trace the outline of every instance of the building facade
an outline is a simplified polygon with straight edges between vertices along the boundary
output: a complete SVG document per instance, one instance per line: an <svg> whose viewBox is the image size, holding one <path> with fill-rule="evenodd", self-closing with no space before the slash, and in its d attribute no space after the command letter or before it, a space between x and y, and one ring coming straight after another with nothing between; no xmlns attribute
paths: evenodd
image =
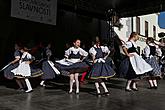
<svg viewBox="0 0 165 110"><path fill-rule="evenodd" d="M146 45L146 38L148 37L152 37L156 40L154 41L158 41L160 38L158 37L158 33L163 32L165 32L165 29L161 29L158 24L158 14L148 14L150 15L137 16L135 17L121 18L120 21L123 26L124 27L119 30L116 26L114 29L116 33L119 37L121 40L126 41L127 41L129 36L131 33L132 32L138 32L140 36L139 41L138 39L137 43L139 47L138 48L141 54L143 50Z"/></svg>

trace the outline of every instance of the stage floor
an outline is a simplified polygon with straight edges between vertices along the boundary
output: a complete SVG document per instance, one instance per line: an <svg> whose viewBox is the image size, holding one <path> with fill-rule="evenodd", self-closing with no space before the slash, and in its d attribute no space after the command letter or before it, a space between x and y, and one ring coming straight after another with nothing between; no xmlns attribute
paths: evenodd
<svg viewBox="0 0 165 110"><path fill-rule="evenodd" d="M4 85L0 85L0 110L155 110L153 109L160 110L165 110L165 80L163 79L159 80L159 86L157 90L153 90L147 89L148 85L147 81L143 80L138 83L138 85L139 91L127 92L126 92L124 88L126 81L123 79L121 79L114 78L110 81L106 82L107 85L110 92L110 96L105 96L97 97L96 95L96 91L93 82L83 85L81 85L80 94L78 95L74 94L69 94L67 93L69 86L67 83L51 82L49 84L46 88L40 87L39 86L35 87L33 92L29 93L27 93L21 92L13 88L7 87Z"/></svg>

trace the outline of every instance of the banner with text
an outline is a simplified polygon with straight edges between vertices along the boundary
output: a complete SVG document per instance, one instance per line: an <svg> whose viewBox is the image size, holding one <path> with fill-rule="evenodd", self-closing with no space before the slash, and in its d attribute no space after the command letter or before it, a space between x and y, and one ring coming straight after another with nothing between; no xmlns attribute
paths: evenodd
<svg viewBox="0 0 165 110"><path fill-rule="evenodd" d="M13 17L29 20L33 21L47 24L56 25L57 6L57 0L12 0L11 3L11 16Z"/></svg>

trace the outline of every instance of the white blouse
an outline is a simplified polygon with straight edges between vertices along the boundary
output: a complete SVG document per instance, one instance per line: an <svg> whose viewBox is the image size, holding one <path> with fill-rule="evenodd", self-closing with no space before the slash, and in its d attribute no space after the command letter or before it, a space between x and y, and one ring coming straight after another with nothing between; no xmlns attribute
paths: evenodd
<svg viewBox="0 0 165 110"><path fill-rule="evenodd" d="M71 53L72 51L74 55L75 53L75 55L79 52L80 55L85 57L88 56L88 52L87 52L81 48L79 47L80 48L70 47L69 49L65 51L65 57L67 57L68 59L68 57Z"/></svg>
<svg viewBox="0 0 165 110"><path fill-rule="evenodd" d="M28 59L32 59L32 55L27 52L24 52L21 58L21 60L27 56Z"/></svg>
<svg viewBox="0 0 165 110"><path fill-rule="evenodd" d="M132 40L128 41L122 46L128 49L132 47L132 43L135 48L137 48L137 47L136 43Z"/></svg>
<svg viewBox="0 0 165 110"><path fill-rule="evenodd" d="M149 57L150 53L150 49L149 45L152 46L156 46L156 53L158 56L162 56L162 52L160 48L154 44L152 43L151 43L144 48L144 53L145 57Z"/></svg>
<svg viewBox="0 0 165 110"><path fill-rule="evenodd" d="M97 51L94 49L98 47L95 45L93 46L95 47L91 47L89 51L89 53L95 56L97 52ZM102 50L102 52L109 54L110 52L110 51L107 46L100 46L99 48L103 49Z"/></svg>

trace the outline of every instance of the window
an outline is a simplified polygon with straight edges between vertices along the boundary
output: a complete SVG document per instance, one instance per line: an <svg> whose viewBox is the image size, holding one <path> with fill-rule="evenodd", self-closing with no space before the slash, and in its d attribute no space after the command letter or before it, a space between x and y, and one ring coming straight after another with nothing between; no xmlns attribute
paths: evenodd
<svg viewBox="0 0 165 110"><path fill-rule="evenodd" d="M148 37L148 23L149 22L145 21L145 37Z"/></svg>
<svg viewBox="0 0 165 110"><path fill-rule="evenodd" d="M138 17L136 17L136 31L139 35L140 33L140 18Z"/></svg>
<svg viewBox="0 0 165 110"><path fill-rule="evenodd" d="M153 36L155 40L156 38L156 26L153 26Z"/></svg>

